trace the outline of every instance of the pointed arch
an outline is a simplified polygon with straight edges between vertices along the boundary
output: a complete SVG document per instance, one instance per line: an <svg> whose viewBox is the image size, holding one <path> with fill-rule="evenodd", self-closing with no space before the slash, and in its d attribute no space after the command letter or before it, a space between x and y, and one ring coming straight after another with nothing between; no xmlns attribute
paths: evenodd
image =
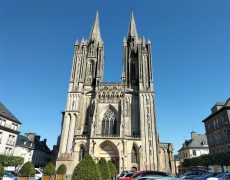
<svg viewBox="0 0 230 180"><path fill-rule="evenodd" d="M85 148L83 144L80 145L79 154L79 163L85 156Z"/></svg>
<svg viewBox="0 0 230 180"><path fill-rule="evenodd" d="M102 122L101 135L104 136L112 136L117 135L119 134L119 130L118 126L119 124L118 119L117 112L115 108L113 106L109 105L106 111L103 113Z"/></svg>
<svg viewBox="0 0 230 180"><path fill-rule="evenodd" d="M139 149L138 145L134 142L131 150L131 162L133 165L134 163L136 167L139 168L140 158Z"/></svg>

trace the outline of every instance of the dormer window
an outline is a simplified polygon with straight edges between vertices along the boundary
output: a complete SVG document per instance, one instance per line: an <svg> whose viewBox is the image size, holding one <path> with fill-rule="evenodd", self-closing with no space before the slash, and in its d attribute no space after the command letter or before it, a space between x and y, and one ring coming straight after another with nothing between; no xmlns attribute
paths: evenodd
<svg viewBox="0 0 230 180"><path fill-rule="evenodd" d="M206 141L202 141L202 145L208 145L208 142Z"/></svg>

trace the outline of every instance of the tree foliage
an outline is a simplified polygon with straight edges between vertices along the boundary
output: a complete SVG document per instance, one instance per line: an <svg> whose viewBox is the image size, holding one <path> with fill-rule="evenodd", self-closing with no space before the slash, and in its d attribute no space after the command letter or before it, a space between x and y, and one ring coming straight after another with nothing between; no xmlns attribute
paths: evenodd
<svg viewBox="0 0 230 180"><path fill-rule="evenodd" d="M22 165L24 163L24 159L23 157L15 156L0 155L0 164L2 164L4 166L15 166Z"/></svg>
<svg viewBox="0 0 230 180"><path fill-rule="evenodd" d="M25 163L22 167L19 172L19 176L33 176L35 173L35 168L32 162L29 161Z"/></svg>
<svg viewBox="0 0 230 180"><path fill-rule="evenodd" d="M47 175L50 176L55 174L55 165L54 167L53 163L48 163L44 168L43 173L45 174L43 175Z"/></svg>
<svg viewBox="0 0 230 180"><path fill-rule="evenodd" d="M0 177L3 177L4 171L4 166L0 164Z"/></svg>
<svg viewBox="0 0 230 180"><path fill-rule="evenodd" d="M56 172L58 174L62 174L60 175L66 174L67 168L65 164L61 164L58 168Z"/></svg>
<svg viewBox="0 0 230 180"><path fill-rule="evenodd" d="M98 163L99 171L100 169L101 176L103 180L111 179L111 175L110 170L108 164L108 163L105 158L101 158Z"/></svg>
<svg viewBox="0 0 230 180"><path fill-rule="evenodd" d="M95 162L91 156L89 154L88 156L84 157L77 166L76 166L72 175L72 180L102 180L100 172Z"/></svg>
<svg viewBox="0 0 230 180"><path fill-rule="evenodd" d="M111 177L116 177L117 173L117 171L116 167L114 163L110 161L108 161L109 170L110 170Z"/></svg>
<svg viewBox="0 0 230 180"><path fill-rule="evenodd" d="M220 152L222 153L208 154L204 155L194 158L188 159L184 159L183 165L184 167L197 166L205 166L207 167L211 165L219 165L223 167L224 166L229 166L230 164L230 152Z"/></svg>

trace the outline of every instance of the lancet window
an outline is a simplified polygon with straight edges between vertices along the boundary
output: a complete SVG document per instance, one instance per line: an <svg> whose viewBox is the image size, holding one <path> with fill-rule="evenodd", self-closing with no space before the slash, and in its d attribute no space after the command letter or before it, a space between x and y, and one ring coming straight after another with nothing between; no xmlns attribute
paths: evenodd
<svg viewBox="0 0 230 180"><path fill-rule="evenodd" d="M104 136L116 135L117 133L117 120L114 112L110 109L109 109L105 112L102 122L102 129L101 134Z"/></svg>
<svg viewBox="0 0 230 180"><path fill-rule="evenodd" d="M135 148L133 146L131 154L131 162L133 163L137 163L137 152Z"/></svg>

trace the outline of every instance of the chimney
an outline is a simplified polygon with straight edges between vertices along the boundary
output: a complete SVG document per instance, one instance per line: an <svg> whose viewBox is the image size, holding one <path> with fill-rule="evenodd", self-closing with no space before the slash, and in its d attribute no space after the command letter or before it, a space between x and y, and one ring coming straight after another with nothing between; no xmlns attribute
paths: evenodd
<svg viewBox="0 0 230 180"><path fill-rule="evenodd" d="M35 138L36 140L40 141L40 137L42 137L40 135L36 135Z"/></svg>
<svg viewBox="0 0 230 180"><path fill-rule="evenodd" d="M43 141L45 145L47 141L47 140L48 139L44 139Z"/></svg>
<svg viewBox="0 0 230 180"><path fill-rule="evenodd" d="M34 141L36 134L37 133L25 133L25 137L26 135L30 140L30 141L34 142Z"/></svg>
<svg viewBox="0 0 230 180"><path fill-rule="evenodd" d="M191 134L191 139L194 139L198 134L196 132L192 131Z"/></svg>

